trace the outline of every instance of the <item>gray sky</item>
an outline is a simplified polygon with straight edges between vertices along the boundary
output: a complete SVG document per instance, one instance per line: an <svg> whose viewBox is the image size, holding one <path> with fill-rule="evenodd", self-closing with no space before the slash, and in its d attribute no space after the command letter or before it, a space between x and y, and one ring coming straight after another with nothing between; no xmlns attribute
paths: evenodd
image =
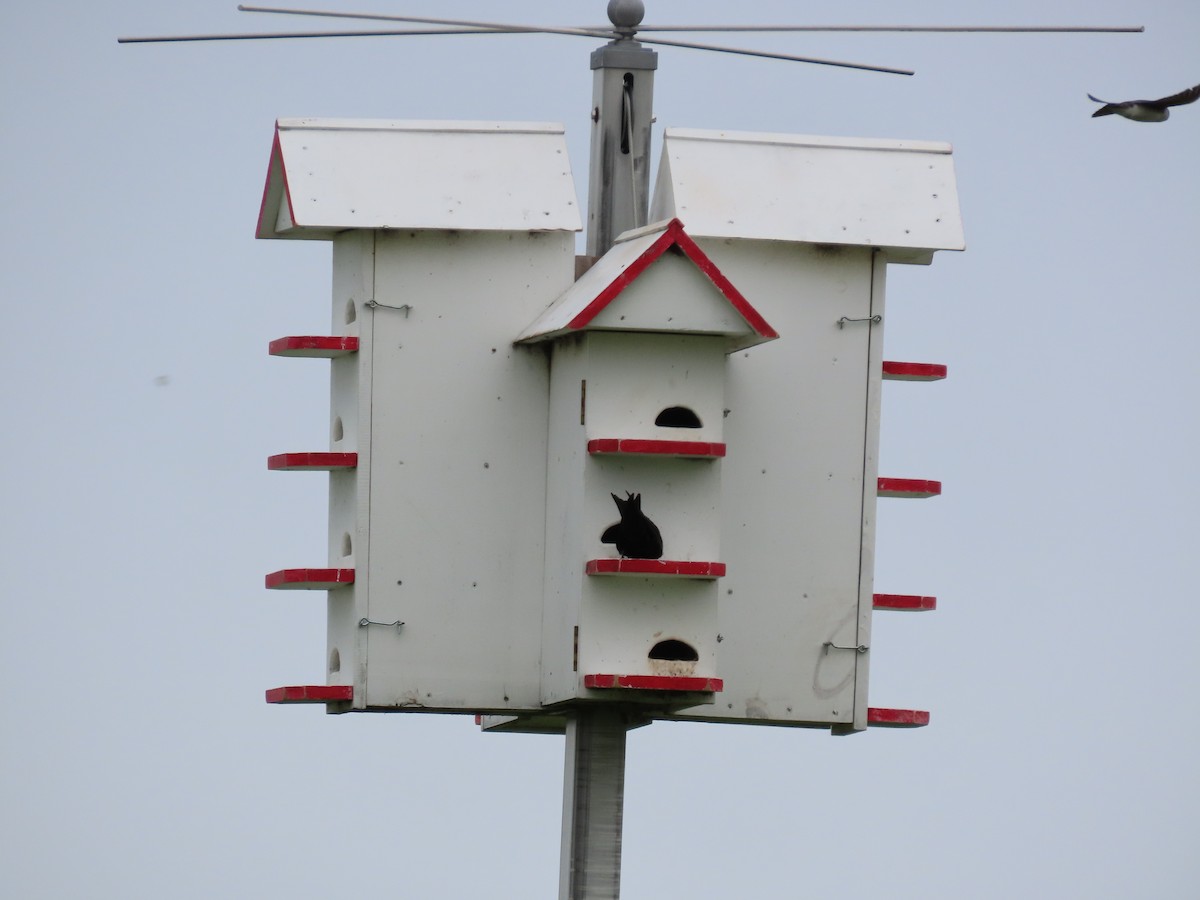
<svg viewBox="0 0 1200 900"><path fill-rule="evenodd" d="M528 36L117 46L117 35L320 28L326 23L236 13L233 0L7 3L0 11L0 98L4 112L0 287L8 336L2 366L4 620L0 651L7 714L0 745L0 889L16 898L552 897L557 883L562 754L560 737L481 735L468 717L342 715L263 704L264 688L322 680L325 612L315 597L263 591L265 572L325 556L325 478L267 473L266 455L324 446L327 367L269 359L269 339L326 330L330 255L325 243L254 241L253 232L277 116L563 121L582 194L591 89L587 39ZM623 898L663 897L1188 898L1200 891L1195 822L1199 606L1194 595L1197 481L1196 245L1200 235L1200 104L1179 109L1161 126L1092 118L1087 92L1111 99L1164 96L1200 82L1200 9L1192 2L1013 2L979 13L952 2L843 2L831 13L793 3L650 0L647 22L1145 24L1142 36L734 36L728 43L917 68L910 78L662 49L656 99L659 126L942 140L953 143L968 251L891 271L886 358L947 363L945 383L885 385L881 473L943 480L944 496L916 503L881 501L876 583L880 590L938 595L937 613L875 617L871 704L932 710L930 727L833 739L818 731L659 723L629 736ZM324 2L323 6L560 24L603 22L603 2Z"/></svg>

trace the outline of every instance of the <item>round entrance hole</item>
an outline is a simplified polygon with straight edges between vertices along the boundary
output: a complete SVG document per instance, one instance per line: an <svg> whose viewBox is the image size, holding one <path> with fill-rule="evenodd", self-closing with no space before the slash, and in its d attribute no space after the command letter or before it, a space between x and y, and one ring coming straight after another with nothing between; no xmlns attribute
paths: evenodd
<svg viewBox="0 0 1200 900"><path fill-rule="evenodd" d="M699 429L703 426L699 417L692 409L682 406L672 406L662 410L655 419L655 425L660 427L687 428Z"/></svg>
<svg viewBox="0 0 1200 900"><path fill-rule="evenodd" d="M698 662L698 654L695 648L681 640L672 638L660 641L651 648L648 655L650 669L653 674L661 676L685 677L694 675Z"/></svg>
<svg viewBox="0 0 1200 900"><path fill-rule="evenodd" d="M699 661L698 653L692 646L683 641L673 638L658 642L651 649L648 655L650 659L678 661Z"/></svg>

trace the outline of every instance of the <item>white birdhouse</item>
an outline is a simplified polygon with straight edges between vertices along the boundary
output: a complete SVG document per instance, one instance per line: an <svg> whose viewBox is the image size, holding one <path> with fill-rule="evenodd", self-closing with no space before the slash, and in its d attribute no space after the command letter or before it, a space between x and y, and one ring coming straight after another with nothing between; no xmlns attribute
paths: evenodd
<svg viewBox="0 0 1200 900"><path fill-rule="evenodd" d="M572 704L608 701L639 705L645 716L860 730L871 724L919 724L926 713L867 705L872 609L929 609L926 593L877 593L873 582L876 498L935 496L939 482L879 471L879 412L883 378L936 379L945 367L883 360L887 264L929 262L937 249L962 249L962 237L950 147L932 143L667 130L651 214L660 224L628 233L577 278L574 241L580 222L561 126L286 119L278 125L258 235L333 242L332 330L275 341L273 354L331 358L330 446L271 457L271 469L329 469L329 559L268 575L267 586L329 592L325 683L270 691L271 701L327 703L330 710L420 710L484 713L486 726L554 730Z"/></svg>
<svg viewBox="0 0 1200 900"><path fill-rule="evenodd" d="M518 344L551 344L546 576L542 644L543 701L547 706L619 692L623 699L681 708L708 701L721 687L717 648L717 590L726 565L721 561L721 469L726 452L724 428L726 356L778 336L687 234L681 222L674 220L626 234L518 337ZM653 541L635 532L624 547L619 535L631 516L650 519ZM640 510L620 514L618 505L640 502Z"/></svg>

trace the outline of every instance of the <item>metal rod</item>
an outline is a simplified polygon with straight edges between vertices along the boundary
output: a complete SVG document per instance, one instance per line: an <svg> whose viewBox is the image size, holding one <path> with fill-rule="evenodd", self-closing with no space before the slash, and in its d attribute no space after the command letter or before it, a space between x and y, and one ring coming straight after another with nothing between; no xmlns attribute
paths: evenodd
<svg viewBox="0 0 1200 900"><path fill-rule="evenodd" d="M638 32L714 32L769 33L870 32L893 33L900 32L945 33L1140 33L1145 32L1145 26L931 26L897 25L874 26L858 25L688 25L656 26L638 25Z"/></svg>
<svg viewBox="0 0 1200 900"><path fill-rule="evenodd" d="M722 24L702 25L637 25L636 32L740 32L744 33L795 32L885 32L974 33L1143 33L1145 26L1016 26L976 25L953 26L897 25L736 25ZM239 4L238 11L333 17L464 26L488 30L498 30L611 37L617 36L611 25L593 26L522 26L465 20L402 16L387 14L357 13L254 6Z"/></svg>
<svg viewBox="0 0 1200 900"><path fill-rule="evenodd" d="M910 76L914 74L913 70L843 61L756 50L744 48L736 48L717 45L677 41L659 38L645 38L639 35L637 39L641 43L682 48L712 51L755 57L799 62L890 74Z"/></svg>
<svg viewBox="0 0 1200 900"><path fill-rule="evenodd" d="M507 32L494 29L446 28L442 29L369 30L253 33L236 33L169 36L152 36L118 37L117 43L147 43L282 39L325 38L379 36L465 35L478 34L502 34Z"/></svg>
<svg viewBox="0 0 1200 900"><path fill-rule="evenodd" d="M349 18L477 28L505 33L539 33L612 39L621 37L614 30L541 26L525 26L491 22L382 14L354 13L240 5L238 11L298 15L310 15L339 18ZM638 37L639 43L719 52L763 58L775 59L901 75L913 75L912 70L789 54L665 39Z"/></svg>
<svg viewBox="0 0 1200 900"><path fill-rule="evenodd" d="M612 39L618 37L611 27L598 29L540 26L528 26L491 22L384 14L359 13L256 6L239 4L237 10L245 12L348 18L381 21L394 21L418 24L464 27L509 33L546 33Z"/></svg>

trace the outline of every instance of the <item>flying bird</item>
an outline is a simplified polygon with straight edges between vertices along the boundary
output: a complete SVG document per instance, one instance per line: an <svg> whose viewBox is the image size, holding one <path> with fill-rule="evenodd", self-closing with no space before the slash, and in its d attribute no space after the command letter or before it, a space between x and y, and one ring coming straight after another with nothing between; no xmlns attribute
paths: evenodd
<svg viewBox="0 0 1200 900"><path fill-rule="evenodd" d="M1189 104L1200 98L1200 84L1179 93L1155 100L1139 100L1116 102L1104 101L1088 93L1090 100L1104 105L1093 113L1093 117L1116 114L1135 121L1144 122L1163 122L1169 117L1169 107Z"/></svg>
<svg viewBox="0 0 1200 900"><path fill-rule="evenodd" d="M610 494L617 506L621 517L620 521L609 526L604 532L601 538L602 543L615 544L621 557L644 559L658 559L662 557L663 547L661 535L656 525L641 512L641 495L627 492L627 499L623 500L615 494Z"/></svg>

